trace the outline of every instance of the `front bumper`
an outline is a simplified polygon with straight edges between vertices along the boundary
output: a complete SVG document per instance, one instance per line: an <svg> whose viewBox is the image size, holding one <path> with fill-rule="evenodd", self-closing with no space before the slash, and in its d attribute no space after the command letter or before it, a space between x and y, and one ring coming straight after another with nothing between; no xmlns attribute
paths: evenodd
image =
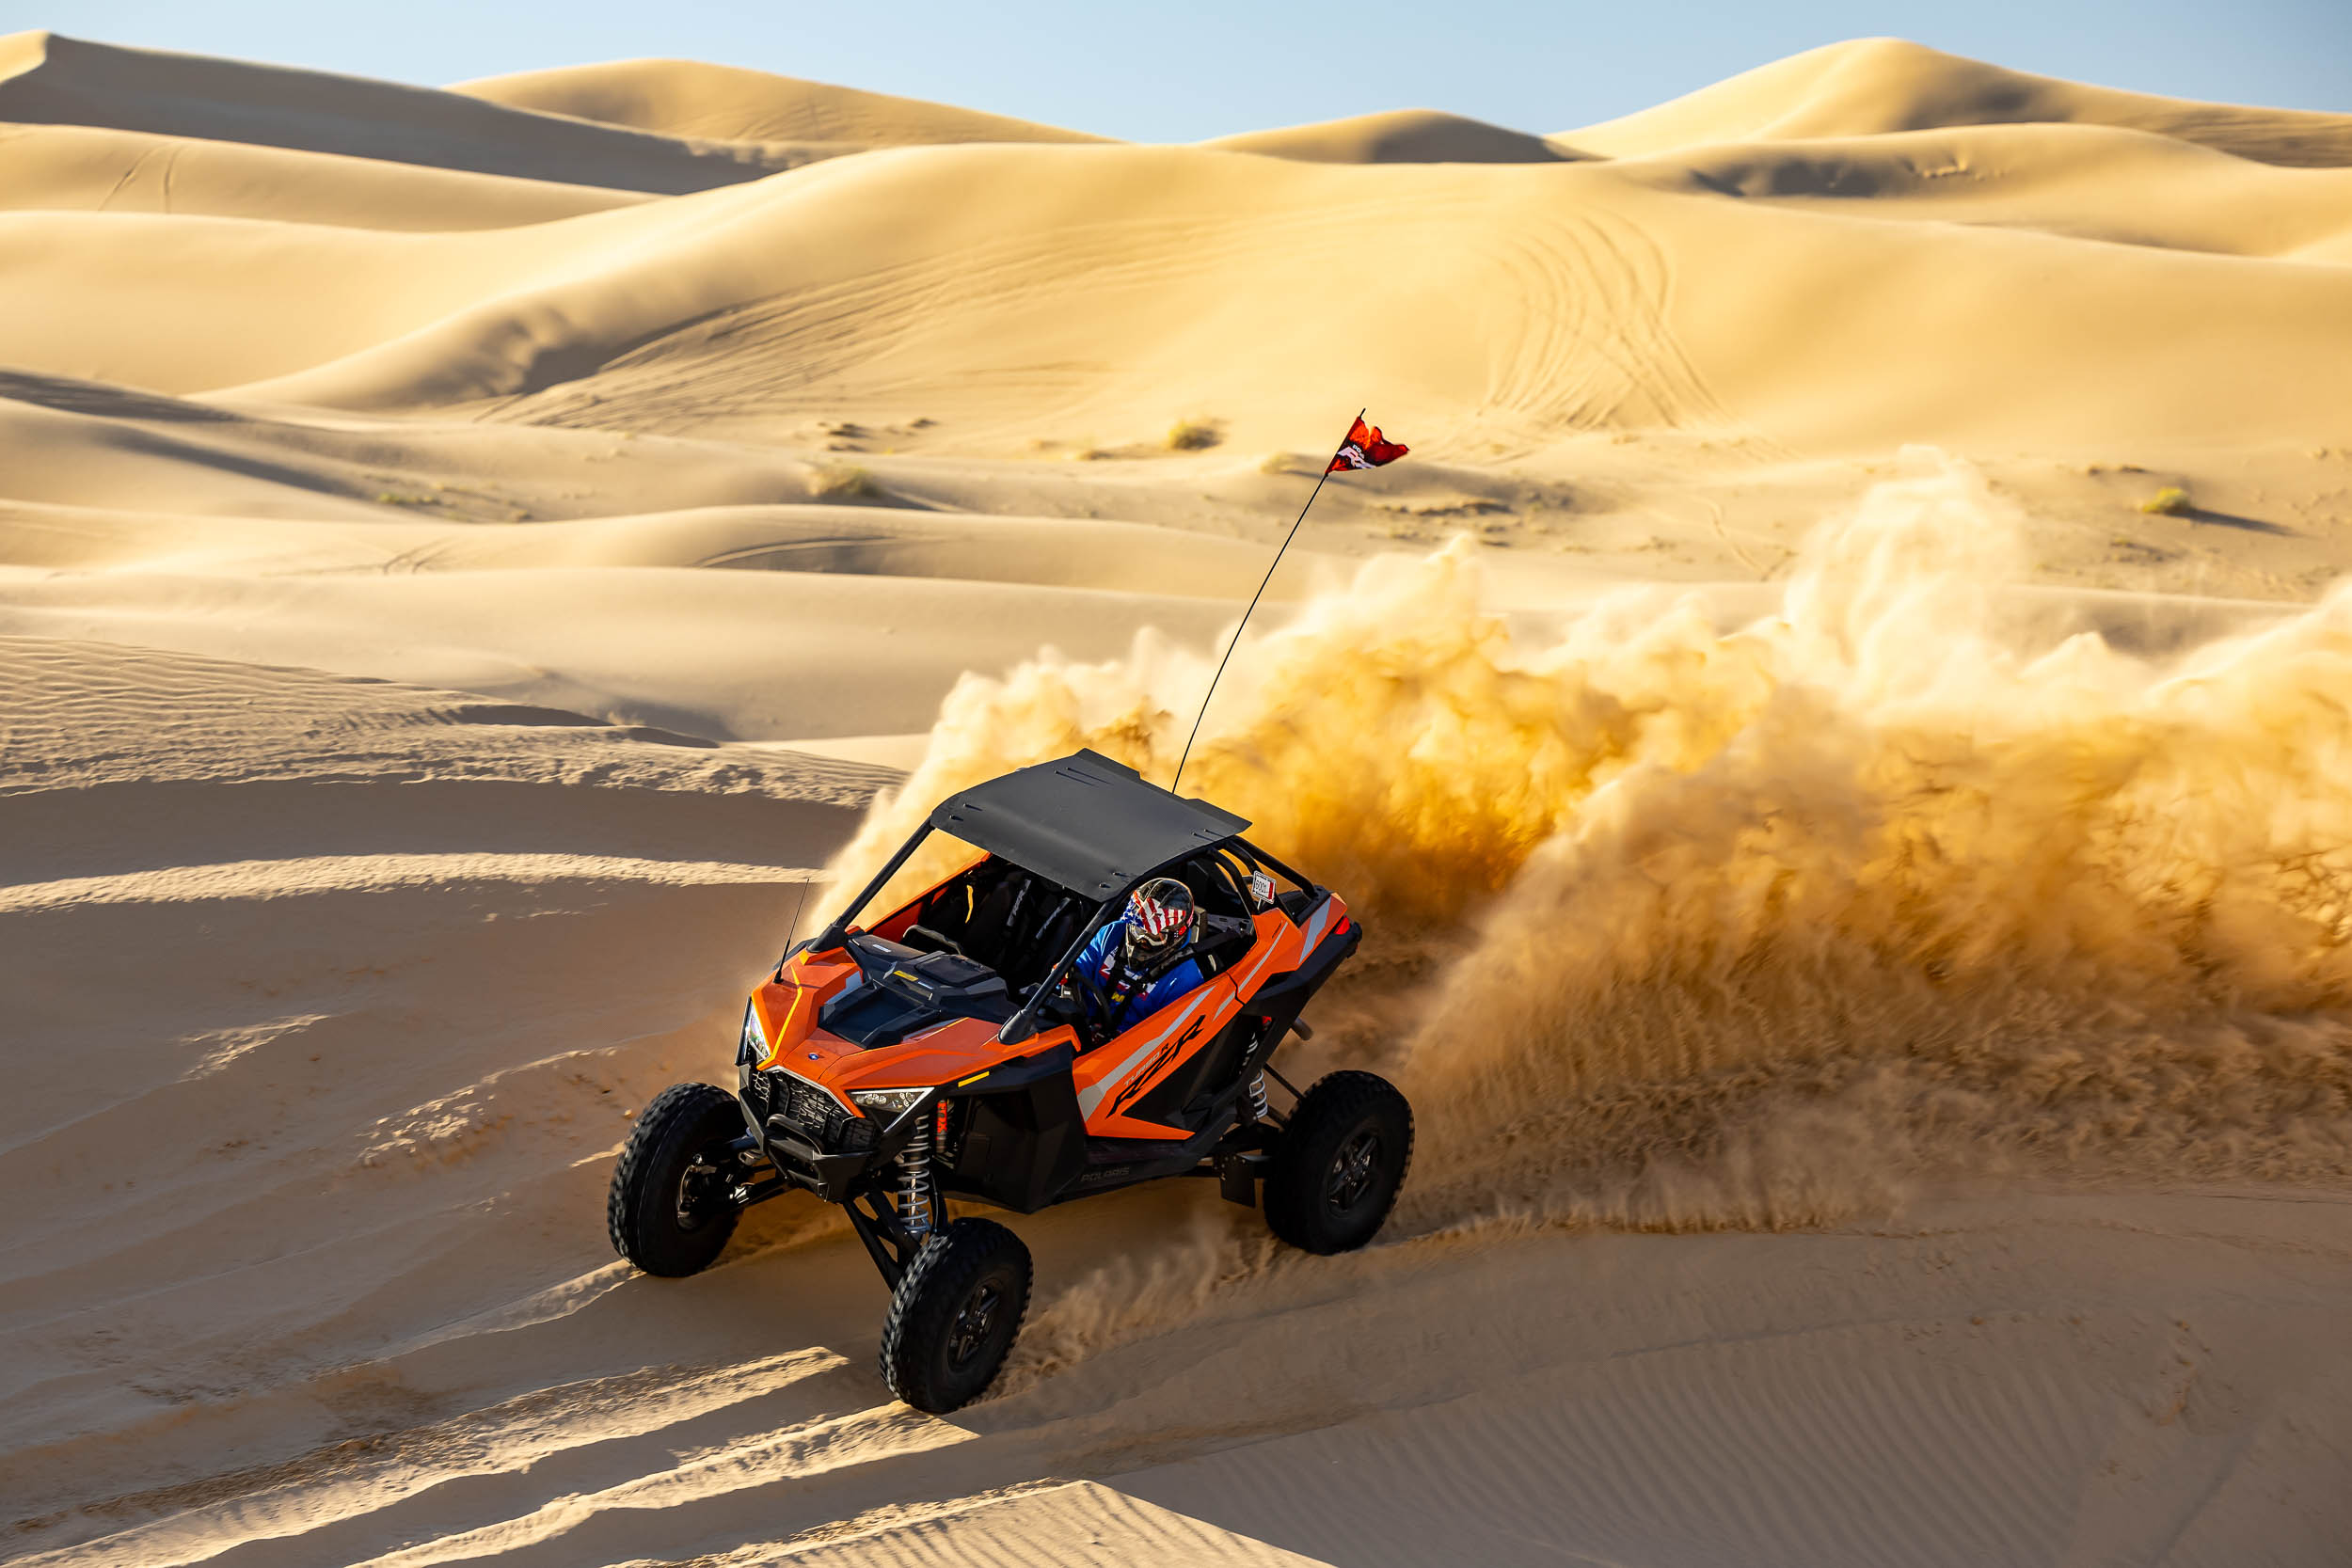
<svg viewBox="0 0 2352 1568"><path fill-rule="evenodd" d="M772 1127L758 1130L762 1149L787 1181L809 1191L829 1203L846 1203L873 1162L871 1153L823 1153L792 1134Z"/></svg>
<svg viewBox="0 0 2352 1568"><path fill-rule="evenodd" d="M845 1203L877 1160L871 1123L840 1111L820 1089L787 1072L765 1071L739 1065L739 1100L748 1126L771 1163L786 1180L833 1203ZM838 1147L853 1136L852 1128L864 1132L870 1146L863 1149Z"/></svg>

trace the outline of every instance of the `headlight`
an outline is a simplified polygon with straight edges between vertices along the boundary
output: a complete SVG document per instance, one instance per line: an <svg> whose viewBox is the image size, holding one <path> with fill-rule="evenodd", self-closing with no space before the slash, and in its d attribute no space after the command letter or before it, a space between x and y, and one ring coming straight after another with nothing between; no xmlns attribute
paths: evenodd
<svg viewBox="0 0 2352 1568"><path fill-rule="evenodd" d="M737 1059L739 1066L755 1066L768 1055L768 1048L754 1001L747 1001Z"/></svg>
<svg viewBox="0 0 2352 1568"><path fill-rule="evenodd" d="M850 1098L862 1111L884 1120L894 1119L932 1093L929 1086L853 1091Z"/></svg>

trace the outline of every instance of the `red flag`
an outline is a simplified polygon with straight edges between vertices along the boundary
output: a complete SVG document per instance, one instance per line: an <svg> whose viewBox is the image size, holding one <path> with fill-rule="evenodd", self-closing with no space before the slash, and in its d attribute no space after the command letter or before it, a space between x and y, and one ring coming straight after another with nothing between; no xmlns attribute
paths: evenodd
<svg viewBox="0 0 2352 1568"><path fill-rule="evenodd" d="M1368 427L1359 416L1328 466L1327 473L1351 469L1362 469L1385 465L1406 454L1409 450L1405 444L1387 442L1378 427Z"/></svg>

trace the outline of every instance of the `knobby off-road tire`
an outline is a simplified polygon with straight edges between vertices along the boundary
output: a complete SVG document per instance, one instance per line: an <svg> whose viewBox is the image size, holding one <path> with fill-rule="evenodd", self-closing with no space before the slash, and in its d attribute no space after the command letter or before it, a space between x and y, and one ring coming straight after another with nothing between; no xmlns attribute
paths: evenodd
<svg viewBox="0 0 2352 1568"><path fill-rule="evenodd" d="M1006 1227L979 1217L956 1220L928 1238L894 1291L881 1343L880 1372L892 1393L911 1406L938 1415L951 1412L977 1397L993 1382L1020 1329L1031 1293L1032 1261L1025 1243Z"/></svg>
<svg viewBox="0 0 2352 1568"><path fill-rule="evenodd" d="M723 1249L739 1217L739 1208L726 1200L723 1183L733 1173L720 1171L707 1178L692 1169L701 1156L706 1166L716 1166L718 1152L746 1130L735 1098L712 1085L690 1082L666 1088L644 1108L623 1149L612 1177L608 1202L609 1232L616 1252L647 1274L671 1277L690 1275L708 1267Z"/></svg>
<svg viewBox="0 0 2352 1568"><path fill-rule="evenodd" d="M1406 1099L1384 1079L1367 1072L1349 1070L1331 1073L1311 1085L1299 1100L1275 1148L1263 1187L1263 1205L1268 1227L1283 1241L1309 1252L1328 1255L1362 1247L1378 1232L1392 1207L1411 1160L1413 1119Z"/></svg>

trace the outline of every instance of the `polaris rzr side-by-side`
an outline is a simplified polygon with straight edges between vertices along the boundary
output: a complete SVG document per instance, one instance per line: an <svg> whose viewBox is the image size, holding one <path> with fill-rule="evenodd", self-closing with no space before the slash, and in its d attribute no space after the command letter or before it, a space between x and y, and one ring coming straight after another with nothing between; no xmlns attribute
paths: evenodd
<svg viewBox="0 0 2352 1568"><path fill-rule="evenodd" d="M1413 1117L1402 1094L1373 1073L1339 1070L1297 1093L1268 1064L1308 1002L1362 940L1343 901L1245 841L1246 819L1150 784L1130 768L1086 750L992 780L946 800L827 928L793 948L748 1001L736 1059L737 1094L700 1082L671 1086L644 1107L614 1170L607 1211L612 1244L647 1274L687 1276L714 1261L745 1207L796 1187L843 1207L892 1291L879 1358L889 1389L916 1408L946 1413L979 1395L995 1376L1025 1315L1033 1274L1027 1247L1003 1224L946 1213L951 1196L1022 1213L1166 1176L1212 1176L1229 1200L1260 1205L1277 1236L1311 1253L1361 1247L1385 1223L1409 1164ZM964 866L900 907L858 923L919 846L940 832L972 852ZM1147 899L1180 908L1181 921L1152 920L1151 940L1181 926L1182 937L1140 963L1113 964L1115 927ZM1269 1074L1295 1098L1286 1113L1268 1103Z"/></svg>

